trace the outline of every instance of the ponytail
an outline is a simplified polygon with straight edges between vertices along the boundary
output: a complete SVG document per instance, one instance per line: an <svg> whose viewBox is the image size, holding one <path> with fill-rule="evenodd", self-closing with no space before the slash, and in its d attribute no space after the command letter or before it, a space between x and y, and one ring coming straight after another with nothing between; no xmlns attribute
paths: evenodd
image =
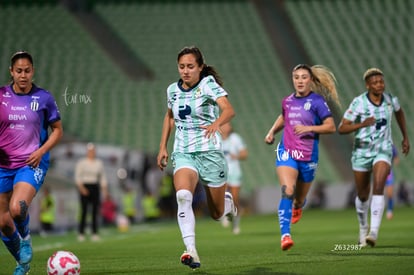
<svg viewBox="0 0 414 275"><path fill-rule="evenodd" d="M312 90L324 96L326 100L332 101L339 107L341 107L337 90L337 83L335 75L326 67L322 65L315 65L311 67L311 73L313 77L313 81Z"/></svg>
<svg viewBox="0 0 414 275"><path fill-rule="evenodd" d="M201 78L210 75L212 75L217 83L221 86L223 86L223 82L221 78L217 72L214 67L206 64L204 64L204 66L201 72L200 77Z"/></svg>

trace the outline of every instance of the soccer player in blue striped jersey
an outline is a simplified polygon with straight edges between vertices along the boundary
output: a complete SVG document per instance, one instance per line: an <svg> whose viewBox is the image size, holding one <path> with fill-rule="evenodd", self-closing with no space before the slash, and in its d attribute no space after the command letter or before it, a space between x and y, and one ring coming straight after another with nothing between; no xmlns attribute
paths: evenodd
<svg viewBox="0 0 414 275"><path fill-rule="evenodd" d="M178 223L186 250L181 256L181 262L193 269L200 267L200 259L197 253L195 235L195 218L192 206L193 197L196 186L199 182L204 185L209 210L212 218L218 221L225 216L235 216L237 211L230 193L226 192L227 168L226 160L222 151L222 139L220 133L220 126L230 121L234 115L234 110L227 97L227 92L223 89L221 80L214 68L206 64L200 50L195 46L183 48L178 54L177 62L180 79L167 88L167 111L164 118L157 163L162 171L167 165L169 155L167 148L169 137L175 127L174 149L171 157L174 174L173 178L178 206L177 217Z"/></svg>
<svg viewBox="0 0 414 275"><path fill-rule="evenodd" d="M63 132L60 115L54 98L49 92L37 86L32 82L34 71L32 56L26 52L16 52L11 59L10 73L12 77L12 84L0 88L0 191L0 227L2 240L17 262L17 266L14 275L25 274L29 271L32 254L31 240L29 228L29 216L28 209L34 197L43 184L49 165L49 152L61 139ZM51 127L51 134L47 133Z"/></svg>
<svg viewBox="0 0 414 275"><path fill-rule="evenodd" d="M363 77L367 91L354 98L348 108L345 112L338 128L339 134L347 134L355 132L351 162L356 186L357 195L355 200L355 204L359 225L359 242L361 246L369 245L374 247L377 240L384 209L384 188L387 177L390 172L393 155L393 145L391 129L391 122L394 113L402 135L402 153L406 155L409 153L410 146L407 132L405 115L397 97L392 94L385 91L385 82L383 72L377 68L370 68L364 73ZM373 185L371 203L369 200L371 189L371 173L373 177ZM371 213L370 225L368 225L368 213L370 207Z"/></svg>
<svg viewBox="0 0 414 275"><path fill-rule="evenodd" d="M304 64L299 64L292 70L292 80L295 91L282 100L282 113L277 118L265 137L265 143L273 144L275 134L283 130L283 134L276 151L276 170L281 188L281 197L278 212L281 235L281 250L289 250L294 243L291 237L290 227L291 223L297 223L302 215L302 210L308 193L315 176L318 164L318 154L319 134L333 134L336 129L333 117L325 98L330 98L339 106L335 77L329 69L320 65L311 66Z"/></svg>

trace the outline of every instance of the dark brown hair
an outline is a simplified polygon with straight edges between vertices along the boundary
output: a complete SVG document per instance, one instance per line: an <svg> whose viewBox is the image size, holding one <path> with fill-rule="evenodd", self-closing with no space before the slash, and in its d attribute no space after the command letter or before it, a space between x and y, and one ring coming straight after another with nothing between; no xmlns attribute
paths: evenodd
<svg viewBox="0 0 414 275"><path fill-rule="evenodd" d="M24 51L18 51L12 55L10 63L10 67L12 68L14 64L15 64L17 60L22 59L28 59L31 64L34 65L33 63L33 59L31 55L28 52Z"/></svg>
<svg viewBox="0 0 414 275"><path fill-rule="evenodd" d="M216 82L221 86L223 86L223 82L221 78L217 72L214 67L205 64L204 58L199 48L198 48L194 46L187 46L182 49L178 54L177 61L178 62L180 58L184 55L188 54L192 54L195 56L197 64L202 67L202 70L200 74L200 78L202 78L206 76L211 75L215 78Z"/></svg>

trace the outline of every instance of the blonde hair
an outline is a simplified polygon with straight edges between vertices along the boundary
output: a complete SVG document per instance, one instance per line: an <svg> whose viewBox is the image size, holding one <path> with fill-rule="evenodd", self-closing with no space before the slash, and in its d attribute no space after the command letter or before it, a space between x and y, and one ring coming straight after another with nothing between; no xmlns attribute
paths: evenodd
<svg viewBox="0 0 414 275"><path fill-rule="evenodd" d="M366 81L372 76L377 75L382 75L383 77L383 73L380 69L376 68L370 68L363 74L363 78L365 82Z"/></svg>
<svg viewBox="0 0 414 275"><path fill-rule="evenodd" d="M305 69L309 71L313 80L313 84L311 86L312 91L322 95L327 101L332 101L339 107L341 107L341 102L340 104L337 88L337 83L336 78L332 71L328 68L322 65L317 65L311 66L304 64L299 64L292 70L295 71L301 69Z"/></svg>

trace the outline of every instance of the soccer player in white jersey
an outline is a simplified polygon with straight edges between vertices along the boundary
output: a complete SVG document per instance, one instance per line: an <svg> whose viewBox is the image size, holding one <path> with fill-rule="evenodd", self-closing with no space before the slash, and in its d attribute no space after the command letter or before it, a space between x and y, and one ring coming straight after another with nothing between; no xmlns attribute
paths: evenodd
<svg viewBox="0 0 414 275"><path fill-rule="evenodd" d="M391 125L392 117L394 113L402 135L402 153L406 155L408 154L410 147L406 126L405 116L397 97L385 91L385 84L383 72L377 68L370 68L364 73L363 77L367 91L354 98L347 110L345 112L342 120L338 127L338 133L343 134L355 132L354 142L351 161L357 193L355 204L359 225L359 245L364 246L369 245L373 247L376 243L385 205L384 198L384 188L387 177L390 172L393 155ZM371 173L373 177L373 185L371 203L369 200L371 189ZM371 212L370 225L368 225L368 211L370 207Z"/></svg>
<svg viewBox="0 0 414 275"><path fill-rule="evenodd" d="M171 158L174 171L173 179L175 188L178 207L177 218L183 241L186 248L180 259L182 263L193 269L200 267L200 259L196 250L195 229L195 218L192 206L194 192L199 182L204 185L210 214L213 219L219 220L225 216L236 216L237 212L231 194L226 192L227 166L222 149L221 136L219 132L221 126L230 121L234 114L234 110L227 97L227 92L223 89L221 80L214 68L205 64L201 51L195 46L183 48L178 54L177 60L180 79L167 88L167 111L164 118L157 163L162 171L167 165L169 155L167 146L170 135L175 125L175 133L174 148Z"/></svg>
<svg viewBox="0 0 414 275"><path fill-rule="evenodd" d="M240 135L233 130L233 127L230 122L225 124L221 128L222 137L223 141L223 151L227 161L228 167L228 176L227 185L228 189L232 195L236 207L240 210L240 192L242 181L242 171L240 161L246 160L248 156L248 152L247 147L244 141ZM235 235L240 233L240 211L238 215L232 219L232 231ZM226 227L229 225L229 220L226 216L222 221L223 226Z"/></svg>
<svg viewBox="0 0 414 275"><path fill-rule="evenodd" d="M0 88L0 222L1 238L6 247L16 260L17 264L14 275L27 274L30 268L30 264L33 255L29 225L30 218L28 210L32 201L43 183L49 166L49 152L61 139L63 132L59 110L53 97L49 92L35 85L32 81L34 74L33 58L28 52L16 52L11 59L10 73L12 77L12 83Z"/></svg>

